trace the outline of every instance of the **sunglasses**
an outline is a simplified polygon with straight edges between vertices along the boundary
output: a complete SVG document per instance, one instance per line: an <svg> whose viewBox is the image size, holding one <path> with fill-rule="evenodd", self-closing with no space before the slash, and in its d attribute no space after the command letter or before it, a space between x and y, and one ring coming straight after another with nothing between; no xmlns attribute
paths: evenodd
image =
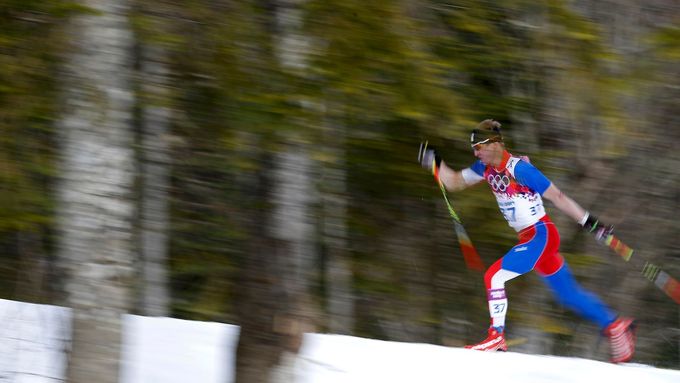
<svg viewBox="0 0 680 383"><path fill-rule="evenodd" d="M478 129L472 130L470 138L471 146L473 149L478 151L482 149L483 145L492 143L502 141L502 137L499 130L495 129L492 131L482 131Z"/></svg>
<svg viewBox="0 0 680 383"><path fill-rule="evenodd" d="M476 151L479 151L483 149L484 145L487 145L495 142L499 142L501 141L497 138L489 138L473 144L471 144L472 149Z"/></svg>
<svg viewBox="0 0 680 383"><path fill-rule="evenodd" d="M484 145L492 143L491 139L489 138L490 139L486 139L477 143L471 144L472 149L476 151L478 151L482 150L483 146Z"/></svg>

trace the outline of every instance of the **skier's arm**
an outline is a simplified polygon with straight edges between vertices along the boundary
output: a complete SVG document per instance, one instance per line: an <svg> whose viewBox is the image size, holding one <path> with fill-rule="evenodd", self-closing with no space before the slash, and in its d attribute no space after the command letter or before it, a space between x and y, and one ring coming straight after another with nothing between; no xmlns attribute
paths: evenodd
<svg viewBox="0 0 680 383"><path fill-rule="evenodd" d="M467 170L459 171L450 168L441 158L434 147L430 146L425 142L420 145L418 159L422 167L432 173L444 186L449 191L454 191L461 190L478 182L482 178L479 176L475 176L469 168ZM464 171L468 171L468 181L463 174Z"/></svg>
<svg viewBox="0 0 680 383"><path fill-rule="evenodd" d="M603 239L612 233L613 227L600 222L597 218L588 212L572 199L564 193L552 183L549 186L542 195L554 204L559 209L577 222L587 231L593 233L598 240Z"/></svg>
<svg viewBox="0 0 680 383"><path fill-rule="evenodd" d="M581 206L568 196L561 191L554 183L551 183L547 190L543 193L543 197L550 201L561 211L573 219L579 223L587 212Z"/></svg>
<svg viewBox="0 0 680 383"><path fill-rule="evenodd" d="M471 185L466 182L463 176L462 171L457 171L447 166L443 160L439 169L439 176L440 180L448 191L456 191L464 189Z"/></svg>

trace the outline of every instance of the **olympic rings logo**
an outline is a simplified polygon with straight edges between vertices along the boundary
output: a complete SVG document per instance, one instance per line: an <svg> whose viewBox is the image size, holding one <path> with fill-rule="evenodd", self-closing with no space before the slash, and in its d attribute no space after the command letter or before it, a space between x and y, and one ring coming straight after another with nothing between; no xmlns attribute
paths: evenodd
<svg viewBox="0 0 680 383"><path fill-rule="evenodd" d="M497 174L495 175L490 175L486 178L491 187L494 192L505 192L510 184L510 180L508 176L504 175Z"/></svg>

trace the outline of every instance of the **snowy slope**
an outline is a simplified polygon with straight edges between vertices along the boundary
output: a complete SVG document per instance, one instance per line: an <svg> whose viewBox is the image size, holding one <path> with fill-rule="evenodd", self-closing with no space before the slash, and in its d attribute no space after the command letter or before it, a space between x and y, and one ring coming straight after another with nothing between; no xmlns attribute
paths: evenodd
<svg viewBox="0 0 680 383"><path fill-rule="evenodd" d="M285 383L366 383L387 382L394 383L485 382L521 383L544 382L549 383L584 382L649 383L680 382L680 370L667 370L639 365L620 366L584 359L530 355L510 352L486 353L432 345L389 342L338 335L306 334L298 359L280 376L286 376ZM219 323L188 321L169 318L156 318L126 315L124 319L122 361L120 383L223 383L233 381L235 353L239 331L237 326ZM70 311L59 307L0 300L0 382L29 383L53 382L63 380L70 330Z"/></svg>
<svg viewBox="0 0 680 383"><path fill-rule="evenodd" d="M322 382L327 383L364 383L383 382L398 383L405 382L434 383L459 381L468 383L500 381L504 383L523 383L540 382L563 383L590 382L643 383L680 382L680 371L659 369L641 365L616 365L584 359L531 355L509 352L484 353L458 348L450 348L424 344L412 344L371 340L344 336L309 334L305 339L298 368L301 376L300 383Z"/></svg>

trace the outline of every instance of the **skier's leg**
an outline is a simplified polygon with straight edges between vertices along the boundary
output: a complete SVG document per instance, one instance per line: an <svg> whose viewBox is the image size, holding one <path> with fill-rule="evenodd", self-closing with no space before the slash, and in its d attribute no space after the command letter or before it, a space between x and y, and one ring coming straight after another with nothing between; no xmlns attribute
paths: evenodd
<svg viewBox="0 0 680 383"><path fill-rule="evenodd" d="M634 324L632 318L620 318L595 295L581 287L575 279L561 255L555 250L551 252L547 252L539 258L535 266L536 271L541 275L546 283L552 290L561 303L583 317L599 325L603 329L602 333L609 338L611 346L612 361L616 363L629 361L634 355L636 341ZM555 237L559 237L555 229Z"/></svg>
<svg viewBox="0 0 680 383"><path fill-rule="evenodd" d="M547 251L556 252L558 241L556 244L548 235L549 231L546 222L541 221L519 233L520 242L488 269L484 277L491 320L491 325L488 332L488 337L480 343L465 347L473 349L487 351L503 350L507 348L504 336L505 319L508 307L508 301L505 291L505 282L532 270L543 254ZM547 216L545 221L549 222Z"/></svg>
<svg viewBox="0 0 680 383"><path fill-rule="evenodd" d="M485 285L487 290L487 297L491 319L491 325L488 330L488 335L486 339L479 343L465 346L465 348L482 351L506 351L507 347L504 335L505 316L507 311L507 299L505 293L504 282L520 274L501 269L502 265L503 257L489 267L484 276Z"/></svg>
<svg viewBox="0 0 680 383"><path fill-rule="evenodd" d="M597 296L581 287L574 278L566 263L563 263L559 269L550 275L544 275L543 279L552 290L562 304L583 317L597 324L603 329L616 320L616 314L600 300Z"/></svg>
<svg viewBox="0 0 680 383"><path fill-rule="evenodd" d="M504 335L505 316L507 311L507 299L505 295L504 282L520 274L502 269L502 265L503 257L491 265L486 272L484 277L491 320L491 325L488 330L488 335L486 339L479 343L465 346L465 348L482 351L506 351L507 347Z"/></svg>
<svg viewBox="0 0 680 383"><path fill-rule="evenodd" d="M508 305L508 301L505 291L505 282L522 274L502 268L504 258L501 258L491 265L485 274L484 280L487 291L487 298L491 322L491 326L495 328L498 332L503 332Z"/></svg>
<svg viewBox="0 0 680 383"><path fill-rule="evenodd" d="M501 258L489 267L484 276L492 328L493 326L501 333L505 325L505 319L508 307L508 301L505 291L505 283L513 278L531 271L542 256L547 251L556 251L558 243L553 243L549 234L549 229L546 223L541 221L519 233L520 241Z"/></svg>

